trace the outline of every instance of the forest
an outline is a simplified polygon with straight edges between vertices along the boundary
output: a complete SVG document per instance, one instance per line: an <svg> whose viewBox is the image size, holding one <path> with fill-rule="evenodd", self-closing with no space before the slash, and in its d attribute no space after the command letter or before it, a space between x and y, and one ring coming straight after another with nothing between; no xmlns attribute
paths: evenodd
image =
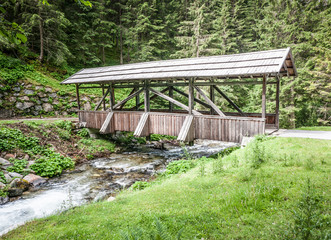
<svg viewBox="0 0 331 240"><path fill-rule="evenodd" d="M0 50L5 57L19 59L20 63L31 65L35 68L42 65L50 73L57 71L64 75L83 68L177 58L186 58L247 52L291 47L298 70L298 78L282 78L281 87L281 127L294 127L317 125L330 125L330 110L331 84L330 80L331 62L331 8L328 0L163 0L56 0L0 0ZM257 112L261 111L260 86L237 86L224 89L243 111ZM10 85L10 81L5 82L12 73L4 62L0 64L0 80L3 85ZM275 106L275 91L271 86L268 90L268 101L267 110L272 112ZM218 105L222 108L227 108L225 101L219 100Z"/></svg>

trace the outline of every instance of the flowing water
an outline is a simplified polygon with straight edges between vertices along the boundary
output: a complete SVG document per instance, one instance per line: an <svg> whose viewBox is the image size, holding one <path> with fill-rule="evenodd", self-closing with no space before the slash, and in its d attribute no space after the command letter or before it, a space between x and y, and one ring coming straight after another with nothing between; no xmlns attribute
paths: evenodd
<svg viewBox="0 0 331 240"><path fill-rule="evenodd" d="M65 210L71 207L85 204L89 202L102 200L114 194L121 189L129 187L136 181L140 181L147 180L156 173L164 170L166 166L167 162L181 158L184 154L189 154L195 157L208 156L216 153L228 147L234 146L236 144L211 141L198 141L193 147L188 147L185 153L181 147L171 146L166 146L166 150L155 149L151 146L140 146L131 148L129 151L118 154L112 154L107 158L102 158L93 160L79 166L73 171L61 175L60 177L51 179L42 187L34 191L27 192L18 200L0 206L0 236L8 231L33 219L51 215Z"/></svg>

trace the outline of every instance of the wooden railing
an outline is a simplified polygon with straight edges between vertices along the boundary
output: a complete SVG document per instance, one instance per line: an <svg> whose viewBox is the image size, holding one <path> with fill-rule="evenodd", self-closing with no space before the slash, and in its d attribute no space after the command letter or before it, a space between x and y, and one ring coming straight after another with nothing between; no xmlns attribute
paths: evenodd
<svg viewBox="0 0 331 240"><path fill-rule="evenodd" d="M192 129L193 133L187 133L194 138L216 140L230 142L241 142L244 135L250 137L259 134L263 134L265 130L265 119L254 117L223 117L212 115L201 115L199 116L194 116L193 121L190 121L193 126L184 126L188 129ZM185 120L188 115L187 114L154 112L148 112L148 119L143 119L145 124L147 124L147 130L137 132L144 132L144 135L149 134L161 134L175 136L179 136ZM113 117L104 133L110 133L116 131L135 131L144 112L136 111L114 111ZM90 128L100 129L105 121L107 116L108 112L104 111L79 111L79 120L82 126ZM144 126L140 126L142 129Z"/></svg>

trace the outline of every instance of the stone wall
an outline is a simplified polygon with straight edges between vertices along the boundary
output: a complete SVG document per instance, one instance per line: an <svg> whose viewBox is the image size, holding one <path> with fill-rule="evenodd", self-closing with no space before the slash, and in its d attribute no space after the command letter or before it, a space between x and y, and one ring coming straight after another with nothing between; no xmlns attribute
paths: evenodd
<svg viewBox="0 0 331 240"><path fill-rule="evenodd" d="M44 115L52 115L56 116L58 115L65 116L77 112L77 107L76 96L61 91L57 91L49 87L37 86L28 83L22 82L14 86L11 90L12 91L0 92L0 118L6 118L31 115L33 116ZM84 110L92 110L91 102L97 102L99 99L92 96L81 96L81 105Z"/></svg>

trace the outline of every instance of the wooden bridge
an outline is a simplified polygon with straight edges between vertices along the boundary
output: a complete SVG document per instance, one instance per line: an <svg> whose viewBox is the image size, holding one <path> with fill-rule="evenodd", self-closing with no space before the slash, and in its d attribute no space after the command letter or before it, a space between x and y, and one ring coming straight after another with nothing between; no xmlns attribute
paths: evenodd
<svg viewBox="0 0 331 240"><path fill-rule="evenodd" d="M79 111L79 120L81 125L88 128L100 129L100 133L112 133L116 131L132 131L136 137L147 137L151 134L160 134L177 136L179 141L191 142L195 139L207 139L234 142L240 142L244 136L252 136L265 133L266 129L277 129L279 125L279 102L280 80L282 76L288 77L297 75L291 51L287 48L276 50L239 54L186 59L160 61L87 69L82 70L65 80L62 84L76 84L76 88ZM262 113L245 113L228 97L221 87L227 85L241 85L244 84L262 84ZM94 111L81 110L79 90L87 88L102 88L103 96L96 104ZM271 114L266 113L266 93L268 84L276 85L275 113ZM215 103L216 95L224 98L236 112L223 112ZM150 102L157 98L161 98L169 102L167 109L150 109ZM133 89L126 98L121 100L115 98L115 89L123 89L124 87ZM124 108L128 101L135 101L135 108ZM177 100L174 93L187 100L188 105ZM195 102L206 109L200 110L194 108ZM144 101L140 102L140 94L144 95ZM102 111L98 110L102 105ZM196 92L200 97L196 97ZM206 93L206 87L209 93Z"/></svg>

